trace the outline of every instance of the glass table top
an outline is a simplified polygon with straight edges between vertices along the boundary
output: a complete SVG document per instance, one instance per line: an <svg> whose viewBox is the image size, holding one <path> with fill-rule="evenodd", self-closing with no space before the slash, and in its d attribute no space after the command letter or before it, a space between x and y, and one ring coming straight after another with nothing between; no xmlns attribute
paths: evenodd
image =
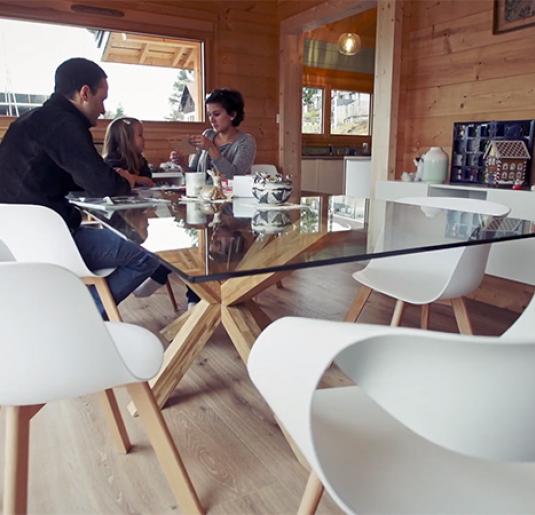
<svg viewBox="0 0 535 515"><path fill-rule="evenodd" d="M535 226L531 221L498 217L454 210L424 207L396 202L360 199L344 196L302 196L298 204L280 207L260 205L253 198L238 198L224 203L204 203L194 200L185 200L179 193L158 191L149 195L167 201L148 208L130 208L106 211L95 209L85 209L106 225L157 256L187 281L193 283L347 262L367 261L372 258L525 238L535 236Z"/></svg>

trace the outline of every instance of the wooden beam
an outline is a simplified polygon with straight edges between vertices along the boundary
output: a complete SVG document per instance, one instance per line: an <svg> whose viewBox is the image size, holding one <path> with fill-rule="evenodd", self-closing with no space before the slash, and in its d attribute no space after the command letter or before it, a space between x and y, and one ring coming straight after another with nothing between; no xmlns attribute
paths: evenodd
<svg viewBox="0 0 535 515"><path fill-rule="evenodd" d="M398 118L399 91L401 64L402 20L403 0L378 0L377 25L377 38L375 62L375 70L372 136L372 168L371 195L373 196L375 183L380 180L393 180L395 175L395 161Z"/></svg>
<svg viewBox="0 0 535 515"><path fill-rule="evenodd" d="M334 22L373 8L377 5L377 0L362 0L358 1L352 0L327 0L319 5L284 20L281 24L281 32L294 33L299 33L313 30L323 25Z"/></svg>
<svg viewBox="0 0 535 515"><path fill-rule="evenodd" d="M279 94L279 164L284 174L292 176L294 187L300 189L301 177L301 148L302 144L301 131L301 94L303 70L303 34L283 33L281 30L280 39L280 51L279 74L280 79Z"/></svg>

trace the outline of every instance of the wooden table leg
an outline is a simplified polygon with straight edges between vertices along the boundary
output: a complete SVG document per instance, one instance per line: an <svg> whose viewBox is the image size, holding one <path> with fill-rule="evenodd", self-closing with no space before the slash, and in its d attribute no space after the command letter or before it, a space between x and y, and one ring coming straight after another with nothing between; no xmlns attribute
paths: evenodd
<svg viewBox="0 0 535 515"><path fill-rule="evenodd" d="M174 320L165 327L160 330L160 335L168 342L172 342L173 340L181 329L186 321L189 317L192 311L190 310L184 312L181 316Z"/></svg>
<svg viewBox="0 0 535 515"><path fill-rule="evenodd" d="M272 320L260 307L256 302L252 300L245 302L245 306L250 312L256 321L259 327L263 330L270 324L271 324Z"/></svg>
<svg viewBox="0 0 535 515"><path fill-rule="evenodd" d="M202 299L191 311L191 313L184 322L181 328L170 345L166 350L164 356L164 361L161 371L150 383L156 402L162 408L178 383L189 368L195 358L200 352L220 322L221 318L220 304L211 304Z"/></svg>
<svg viewBox="0 0 535 515"><path fill-rule="evenodd" d="M232 341L244 363L247 363L250 350L256 339L262 330L250 310L243 304L239 304L235 306L221 306L221 320L225 329Z"/></svg>

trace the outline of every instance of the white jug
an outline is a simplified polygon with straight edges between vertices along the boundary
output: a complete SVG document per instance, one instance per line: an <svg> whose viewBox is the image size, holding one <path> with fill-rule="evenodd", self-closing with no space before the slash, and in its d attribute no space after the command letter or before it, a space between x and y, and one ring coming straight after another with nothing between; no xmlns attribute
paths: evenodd
<svg viewBox="0 0 535 515"><path fill-rule="evenodd" d="M423 176L422 178L423 182L432 183L443 183L446 181L448 174L448 157L447 153L443 151L441 147L432 147L422 156L423 162Z"/></svg>

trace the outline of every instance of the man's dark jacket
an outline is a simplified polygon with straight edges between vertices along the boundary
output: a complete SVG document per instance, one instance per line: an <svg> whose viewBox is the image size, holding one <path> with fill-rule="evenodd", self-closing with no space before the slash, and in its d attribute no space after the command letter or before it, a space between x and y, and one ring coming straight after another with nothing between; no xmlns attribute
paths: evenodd
<svg viewBox="0 0 535 515"><path fill-rule="evenodd" d="M79 211L64 198L70 191L82 189L88 196L97 197L127 194L130 190L129 183L105 163L94 147L89 120L67 99L63 95L54 94L42 106L25 114L11 124L0 145L0 203L37 204L51 208L60 214L72 231L79 226L81 219Z"/></svg>

